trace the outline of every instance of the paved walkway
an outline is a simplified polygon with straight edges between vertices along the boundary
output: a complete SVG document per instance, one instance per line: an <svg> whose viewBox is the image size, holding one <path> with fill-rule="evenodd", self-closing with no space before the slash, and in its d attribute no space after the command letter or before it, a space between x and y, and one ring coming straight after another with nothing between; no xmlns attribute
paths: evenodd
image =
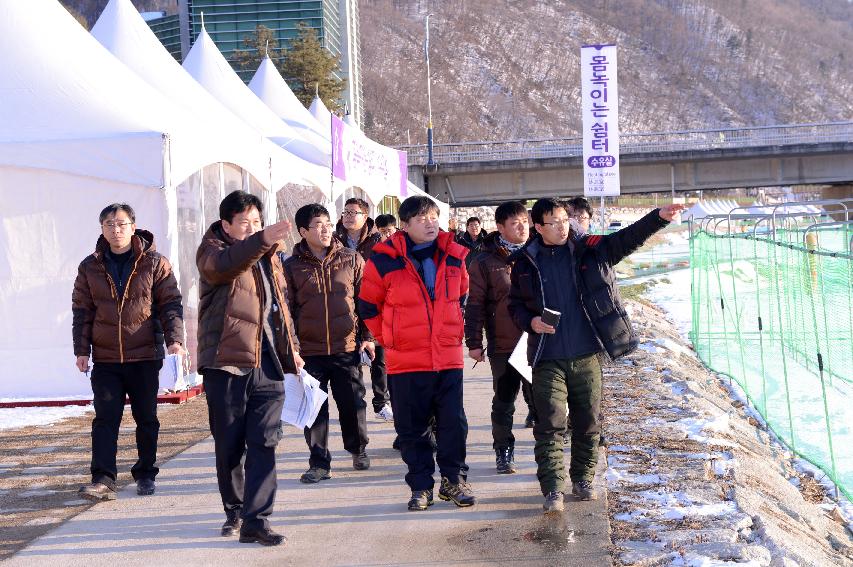
<svg viewBox="0 0 853 567"><path fill-rule="evenodd" d="M336 419L331 428L333 478L318 485L304 486L297 479L307 467L308 452L301 432L289 426L278 450L279 491L272 525L288 537L287 545L274 548L238 543L236 538L220 538L218 529L224 519L215 479L212 438L197 444L163 465L154 497L136 497L134 485L120 492L117 501L99 504L37 540L2 565L7 566L64 565L96 566L207 565L305 565L416 566L439 565L551 565L592 567L610 565L608 524L605 497L593 502L577 502L568 496L566 513L560 518L546 518L541 511L541 497L536 480L531 431L516 425L518 475L495 474L490 425L491 380L487 364L480 364L475 371L466 368L465 405L469 421L468 454L469 478L480 504L464 510L437 499L427 512L407 512L405 505L410 493L402 480L405 470L397 452L392 449L393 425L369 418L371 469L363 472L352 471L350 455L343 450ZM596 482L601 490L603 453Z"/></svg>

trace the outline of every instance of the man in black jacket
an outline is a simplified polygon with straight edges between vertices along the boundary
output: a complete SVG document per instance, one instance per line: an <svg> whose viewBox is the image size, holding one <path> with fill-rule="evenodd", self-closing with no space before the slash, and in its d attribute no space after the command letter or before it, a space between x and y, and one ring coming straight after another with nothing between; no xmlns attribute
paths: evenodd
<svg viewBox="0 0 853 567"><path fill-rule="evenodd" d="M538 467L537 475L545 500L543 507L546 512L563 511L565 475L562 434L567 425L565 409L568 401L572 432L570 475L573 495L582 500L596 499L592 486L598 451L602 372L599 357L602 352L615 359L633 350L638 343L619 295L613 266L636 249L648 238L666 225L683 206L672 205L653 211L632 225L610 235L573 238L566 209L554 199L540 199L533 206L532 217L538 236L510 258L514 263L511 275L509 311L518 327L529 333L528 360L533 369L533 397L539 420L533 430L536 442L534 451ZM545 308L561 313L557 326L546 324L541 316Z"/></svg>

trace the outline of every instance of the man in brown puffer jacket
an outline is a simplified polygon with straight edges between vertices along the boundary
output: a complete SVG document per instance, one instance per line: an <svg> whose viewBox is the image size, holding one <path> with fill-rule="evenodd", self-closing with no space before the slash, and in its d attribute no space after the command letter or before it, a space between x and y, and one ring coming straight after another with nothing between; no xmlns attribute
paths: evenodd
<svg viewBox="0 0 853 567"><path fill-rule="evenodd" d="M159 373L164 357L164 339L170 354L183 354L184 332L181 294L168 260L155 251L152 233L136 228L134 211L128 204L116 203L106 207L99 215L102 233L98 239L95 252L81 261L72 296L72 332L77 369L88 374L90 353L94 362L91 379L95 417L92 424L91 484L82 487L79 492L82 497L95 501L115 499L117 439L124 409L125 396L129 397L136 428L138 460L131 470L139 495L154 494L156 474L160 471L155 465L159 425L157 417L157 394L159 387Z"/></svg>
<svg viewBox="0 0 853 567"><path fill-rule="evenodd" d="M470 358L479 361L484 360L483 341L484 325L488 342L488 358L492 370L494 394L491 413L493 445L496 455L496 469L499 474L511 474L516 471L514 461L514 437L512 430L515 402L520 388L528 409L525 425L531 428L536 422L536 412L533 404L531 386L508 361L523 332L515 324L508 311L511 263L507 258L514 252L521 249L528 239L529 229L527 210L520 201L502 203L495 211L497 231L485 238L482 250L469 265L470 291L465 313L465 336Z"/></svg>
<svg viewBox="0 0 853 567"><path fill-rule="evenodd" d="M293 255L283 263L289 291L289 307L294 318L307 372L319 380L324 391L330 386L339 412L339 420L345 449L353 455L353 467L357 470L368 470L370 461L365 449L368 442L366 419L365 387L361 378L360 361L362 351L373 360L375 354L372 336L356 313L355 301L358 296L365 262L359 253L344 246L333 236L333 227L326 208L318 204L302 206L295 214L296 227L303 238L294 248ZM299 479L304 483L316 483L330 478L331 455L328 449L328 401L325 401L312 427L305 429L305 437L310 451L309 468Z"/></svg>
<svg viewBox="0 0 853 567"><path fill-rule="evenodd" d="M285 537L271 530L268 519L273 510L276 488L275 449L280 437L280 422L284 399L284 373L298 373L302 365L286 299L286 284L277 250L280 242L292 229L287 220L263 228L263 205L258 197L242 191L235 191L224 198L219 207L220 220L210 226L198 250L196 260L200 275L198 370L203 374L215 447L218 485L226 516L220 535L232 537L239 529L239 542L281 546Z"/></svg>

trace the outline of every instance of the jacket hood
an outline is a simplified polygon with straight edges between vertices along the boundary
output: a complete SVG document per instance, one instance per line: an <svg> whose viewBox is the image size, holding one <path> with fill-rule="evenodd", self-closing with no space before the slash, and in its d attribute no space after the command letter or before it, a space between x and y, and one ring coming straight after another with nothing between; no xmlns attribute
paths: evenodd
<svg viewBox="0 0 853 567"><path fill-rule="evenodd" d="M156 251L153 234L149 231L142 229L136 229L131 239L131 248L136 255L149 251ZM103 235L100 235L96 243L95 252L95 256L102 257L110 248L109 243Z"/></svg>
<svg viewBox="0 0 853 567"><path fill-rule="evenodd" d="M376 244L374 248L374 252L386 254L393 258L404 257L407 255L407 240L405 231L398 231L389 238ZM446 253L450 256L463 260L467 255L469 250L455 241L453 233L440 230L436 239L438 248Z"/></svg>
<svg viewBox="0 0 853 567"><path fill-rule="evenodd" d="M368 217L366 222L361 231L357 245L359 245L365 241L369 237L374 234L379 234L378 230L375 226L375 222L372 218ZM345 243L348 233L341 220L338 220L335 231L335 236Z"/></svg>

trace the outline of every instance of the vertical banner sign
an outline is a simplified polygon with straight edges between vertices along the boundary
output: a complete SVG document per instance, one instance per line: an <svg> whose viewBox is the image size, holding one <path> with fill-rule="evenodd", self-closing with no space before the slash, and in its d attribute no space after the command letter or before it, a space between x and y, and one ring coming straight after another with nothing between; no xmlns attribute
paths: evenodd
<svg viewBox="0 0 853 567"><path fill-rule="evenodd" d="M588 45L581 48L581 62L583 137L584 195L588 197L618 196L620 192L618 112L617 69L617 49L615 45Z"/></svg>
<svg viewBox="0 0 853 567"><path fill-rule="evenodd" d="M408 195L407 184L408 178L407 153L384 146L364 136L359 130L348 125L336 116L332 115L331 125L332 151L332 172L334 177L351 185L360 187L367 192L373 202L377 203L386 195L399 196L404 198Z"/></svg>

